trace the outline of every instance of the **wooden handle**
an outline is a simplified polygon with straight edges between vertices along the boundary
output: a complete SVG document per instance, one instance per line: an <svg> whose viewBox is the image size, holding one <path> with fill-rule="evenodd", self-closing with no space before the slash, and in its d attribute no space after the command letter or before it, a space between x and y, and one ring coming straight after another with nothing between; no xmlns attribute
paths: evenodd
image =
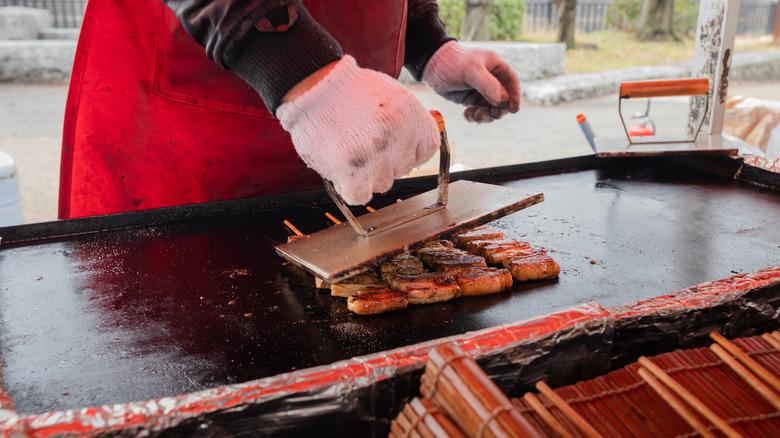
<svg viewBox="0 0 780 438"><path fill-rule="evenodd" d="M430 110L430 113L434 118L437 124L438 128L440 132L441 133L445 132L445 125L444 120L442 114L438 111L434 110Z"/></svg>
<svg viewBox="0 0 780 438"><path fill-rule="evenodd" d="M687 79L634 82L621 83L619 94L621 99L681 96L689 96L706 95L709 91L709 81L706 77L701 79Z"/></svg>

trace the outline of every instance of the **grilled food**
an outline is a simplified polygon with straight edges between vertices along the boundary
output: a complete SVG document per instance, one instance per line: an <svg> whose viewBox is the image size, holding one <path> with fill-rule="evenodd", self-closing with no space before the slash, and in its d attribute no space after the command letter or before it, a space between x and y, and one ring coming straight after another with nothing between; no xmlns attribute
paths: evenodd
<svg viewBox="0 0 780 438"><path fill-rule="evenodd" d="M530 245L526 242L522 242L511 239L501 238L503 239L479 240L475 240L465 244L466 250L474 254L477 254L487 258L497 253L512 249L530 249Z"/></svg>
<svg viewBox="0 0 780 438"><path fill-rule="evenodd" d="M462 233L456 235L453 240L455 245L462 248L467 242L474 240L479 240L500 239L504 237L503 231L487 226L480 226L469 231Z"/></svg>
<svg viewBox="0 0 780 438"><path fill-rule="evenodd" d="M361 315L371 315L403 309L407 307L408 302L404 292L390 290L386 288L378 288L369 292L352 295L347 300L347 308L354 313Z"/></svg>
<svg viewBox="0 0 780 438"><path fill-rule="evenodd" d="M496 265L503 266L503 262L507 257L514 256L521 256L533 252L534 250L530 245L524 242L517 242L520 244L515 247L510 247L498 252L493 253L486 257L486 262L487 261L489 265Z"/></svg>
<svg viewBox="0 0 780 438"><path fill-rule="evenodd" d="M454 276L457 282L463 296L476 296L497 293L507 289L511 287L513 283L513 278L511 274L508 270L503 268L481 267L468 267L450 271L448 273Z"/></svg>
<svg viewBox="0 0 780 438"><path fill-rule="evenodd" d="M374 271L368 271L346 280L340 283L334 283L330 285L331 295L346 298L367 291L374 291L374 288L387 288L387 283L381 279L379 277Z"/></svg>
<svg viewBox="0 0 780 438"><path fill-rule="evenodd" d="M560 267L556 261L546 253L546 251L537 249L529 253L515 256L509 256L503 260L504 267L508 269L516 281L523 281L536 280L556 277L560 272Z"/></svg>
<svg viewBox="0 0 780 438"><path fill-rule="evenodd" d="M460 289L456 280L454 277L444 272L430 272L417 275L409 276L397 276L391 280L390 286L394 290L405 292L407 300L409 304L423 304L447 301L460 295Z"/></svg>
<svg viewBox="0 0 780 438"><path fill-rule="evenodd" d="M383 263L380 267L380 274L382 279L387 282L397 275L402 275L407 276L420 274L425 272L422 262L416 257L410 254L404 254L395 257L387 262Z"/></svg>
<svg viewBox="0 0 780 438"><path fill-rule="evenodd" d="M471 254L469 252L456 248L443 245L430 245L424 247L417 252L426 267L432 270L443 271L468 267L488 267L483 257Z"/></svg>

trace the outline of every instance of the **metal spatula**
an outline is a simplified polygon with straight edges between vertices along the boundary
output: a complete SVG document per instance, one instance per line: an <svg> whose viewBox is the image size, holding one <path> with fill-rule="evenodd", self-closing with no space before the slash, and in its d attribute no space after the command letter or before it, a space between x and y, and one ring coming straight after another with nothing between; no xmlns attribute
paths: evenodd
<svg viewBox="0 0 780 438"><path fill-rule="evenodd" d="M438 189L429 191L356 218L329 181L325 182L326 189L348 221L278 246L276 250L279 255L316 276L332 283L339 282L372 268L396 255L412 251L432 239L445 238L457 233L486 223L544 201L542 193L530 193L511 188L462 180L449 185L450 150L442 115L435 111L431 111L440 129L441 139Z"/></svg>

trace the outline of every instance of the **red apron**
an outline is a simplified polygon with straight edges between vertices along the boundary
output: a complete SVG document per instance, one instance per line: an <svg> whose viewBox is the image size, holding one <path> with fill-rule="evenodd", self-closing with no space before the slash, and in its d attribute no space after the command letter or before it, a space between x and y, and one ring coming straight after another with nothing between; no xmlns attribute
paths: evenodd
<svg viewBox="0 0 780 438"><path fill-rule="evenodd" d="M171 11L158 0L90 0L82 25L65 113L60 180L59 218L69 218L307 190L321 186L321 178L299 159L286 132L264 106L257 93L232 72L223 69L206 57L204 49L188 36ZM310 13L341 43L345 52L355 57L360 66L375 69L397 77L403 64L406 0L303 0Z"/></svg>

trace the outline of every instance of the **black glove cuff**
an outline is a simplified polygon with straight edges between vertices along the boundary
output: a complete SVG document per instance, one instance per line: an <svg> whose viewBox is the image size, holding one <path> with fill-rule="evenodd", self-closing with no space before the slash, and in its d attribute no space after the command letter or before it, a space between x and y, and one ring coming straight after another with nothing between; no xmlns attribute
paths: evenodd
<svg viewBox="0 0 780 438"><path fill-rule="evenodd" d="M406 45L404 63L405 66L417 81L421 80L424 69L428 61L439 48L445 43L449 41L455 40L455 38L447 34L444 25L438 16L438 11L434 9L415 17L410 17L407 24L405 44Z"/></svg>
<svg viewBox="0 0 780 438"><path fill-rule="evenodd" d="M225 56L225 63L259 93L269 111L274 115L281 102L282 97L294 86L308 76L331 62L339 60L343 54L342 49L338 42L314 20L306 9L299 5L296 21L284 32L261 32L253 27L227 50Z"/></svg>

